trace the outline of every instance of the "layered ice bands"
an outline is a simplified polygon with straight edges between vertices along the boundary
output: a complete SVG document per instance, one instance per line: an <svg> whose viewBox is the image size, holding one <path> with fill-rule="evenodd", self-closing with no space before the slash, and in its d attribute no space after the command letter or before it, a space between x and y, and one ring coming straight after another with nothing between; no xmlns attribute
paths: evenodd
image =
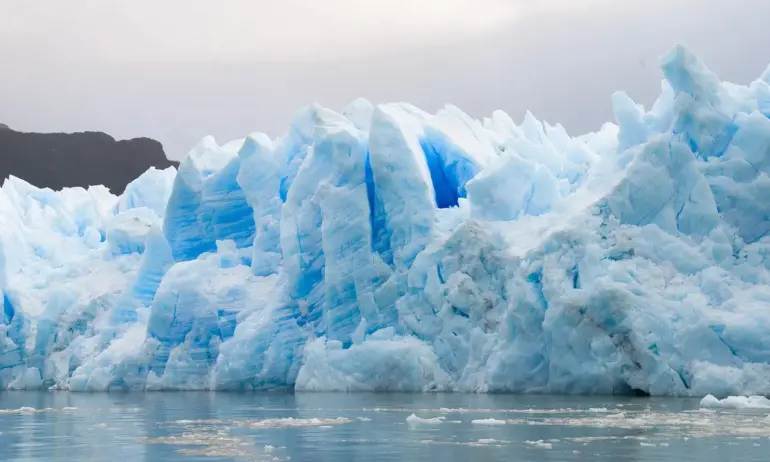
<svg viewBox="0 0 770 462"><path fill-rule="evenodd" d="M0 387L84 390L269 389L356 391L372 390L683 395L770 394L770 95L770 71L746 87L722 82L685 48L677 47L661 60L664 79L661 96L649 111L619 92L613 98L616 123L577 138L528 114L519 126L501 111L479 122L452 106L430 115L408 104L377 105L359 99L339 113L315 105L300 111L285 136L275 139L256 133L222 146L206 137L175 170L148 170L117 198L101 187L51 192L10 177L0 189Z"/></svg>

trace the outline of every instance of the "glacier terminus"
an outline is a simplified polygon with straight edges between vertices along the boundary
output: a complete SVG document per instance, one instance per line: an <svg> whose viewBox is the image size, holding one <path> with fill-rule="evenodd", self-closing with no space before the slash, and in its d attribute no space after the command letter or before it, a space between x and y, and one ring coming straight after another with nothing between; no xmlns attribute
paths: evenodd
<svg viewBox="0 0 770 462"><path fill-rule="evenodd" d="M595 132L576 137L527 113L520 126L501 110L479 121L450 105L432 115L406 103L374 105L360 98L338 113L314 104L298 112L286 134L274 140L259 132L222 145L207 136L174 168L146 171L119 198L100 186L51 191L11 177L0 188L0 389L126 390L254 390L280 388L313 391L427 391L677 395L770 394L770 70L747 86L723 82L685 48L678 45L661 59L662 91L654 105L646 110L620 91L612 97L615 120Z"/></svg>

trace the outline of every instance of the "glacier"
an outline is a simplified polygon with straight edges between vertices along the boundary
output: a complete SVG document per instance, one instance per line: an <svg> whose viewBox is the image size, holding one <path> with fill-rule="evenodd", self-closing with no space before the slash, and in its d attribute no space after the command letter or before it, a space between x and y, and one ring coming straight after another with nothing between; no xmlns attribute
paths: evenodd
<svg viewBox="0 0 770 462"><path fill-rule="evenodd" d="M429 391L714 396L770 394L770 68L749 86L723 82L688 50L678 45L660 59L663 78L660 97L648 110L620 91L611 97L616 121L579 137L527 114L520 125L501 110L480 121L449 105L432 115L406 103L374 105L360 98L338 112L314 104L299 111L286 134L275 139L258 132L222 145L206 136L175 169L146 171L118 197L101 186L50 191L10 176L0 188L0 389L126 390L259 390L281 388L309 391Z"/></svg>

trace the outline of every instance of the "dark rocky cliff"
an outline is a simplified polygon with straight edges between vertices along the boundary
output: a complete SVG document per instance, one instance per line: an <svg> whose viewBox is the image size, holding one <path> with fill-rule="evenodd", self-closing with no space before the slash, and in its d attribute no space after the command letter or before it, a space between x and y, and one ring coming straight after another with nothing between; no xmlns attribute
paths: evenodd
<svg viewBox="0 0 770 462"><path fill-rule="evenodd" d="M161 143L148 138L141 138L119 141L102 132L64 133L37 133L17 132L0 123L0 182L11 175L18 177L38 187L45 187L57 190L65 187L97 185L101 184L109 188L113 194L121 194L128 183L143 173L150 167L164 169L170 166L178 167L178 162L167 160Z"/></svg>

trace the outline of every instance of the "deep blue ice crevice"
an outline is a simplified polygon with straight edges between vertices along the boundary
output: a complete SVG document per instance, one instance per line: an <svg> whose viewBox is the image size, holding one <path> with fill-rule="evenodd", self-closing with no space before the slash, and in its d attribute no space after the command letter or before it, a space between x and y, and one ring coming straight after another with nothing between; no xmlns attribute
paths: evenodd
<svg viewBox="0 0 770 462"><path fill-rule="evenodd" d="M415 108L405 105L386 105L377 107L373 113L369 143L369 156L376 193L375 197L381 201L382 210L375 209L374 223L384 223L378 231L379 240L386 240L389 245L377 247L392 250L392 258L388 255L383 256L385 261L392 260L394 268L401 271L406 270L420 251L428 244L431 238L436 206L435 193L425 155L419 141L423 129L420 121L421 113Z"/></svg>
<svg viewBox="0 0 770 462"><path fill-rule="evenodd" d="M193 260L205 252L215 251L217 240L234 240L239 247L252 246L255 230L253 210L249 205L243 191L236 180L242 160L236 154L244 142L239 141L221 147L209 136L197 146L180 165L166 211L163 228L174 257L178 261L186 261Z"/></svg>

